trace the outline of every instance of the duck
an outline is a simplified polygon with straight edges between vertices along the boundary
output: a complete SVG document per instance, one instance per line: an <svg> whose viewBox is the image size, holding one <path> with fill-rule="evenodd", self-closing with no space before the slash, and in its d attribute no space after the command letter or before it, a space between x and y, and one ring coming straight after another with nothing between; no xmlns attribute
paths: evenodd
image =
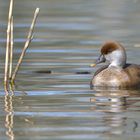
<svg viewBox="0 0 140 140"><path fill-rule="evenodd" d="M136 64L132 64L126 63L127 59L127 57L125 49L119 42L115 41L108 41L104 43L101 48L99 57L98 58L93 65L92 63L91 66L92 67L98 65L98 64L108 62L108 64L106 65L104 65L97 70L94 74L90 84L91 88L97 87L110 88L120 88L118 89L127 88L139 88L140 86L140 65Z"/></svg>

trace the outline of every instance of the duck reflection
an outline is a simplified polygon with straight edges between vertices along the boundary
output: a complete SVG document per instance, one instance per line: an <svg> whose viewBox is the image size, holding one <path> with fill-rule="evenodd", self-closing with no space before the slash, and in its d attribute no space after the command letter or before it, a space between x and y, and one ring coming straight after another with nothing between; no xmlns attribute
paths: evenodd
<svg viewBox="0 0 140 140"><path fill-rule="evenodd" d="M109 127L110 128L109 131L105 132L106 135L120 135L128 132L129 131L133 132L133 133L137 131L138 126L138 122L137 121L133 115L132 111L139 110L139 106L134 105L139 102L140 102L140 95L138 90L119 90L115 89L111 90L96 89L96 92L95 97L94 97L90 99L91 103L95 103L95 108L91 108L95 111L100 112L104 112L105 114L102 119L103 119L104 125ZM131 121L131 126L130 124ZM131 115L131 119L130 117Z"/></svg>

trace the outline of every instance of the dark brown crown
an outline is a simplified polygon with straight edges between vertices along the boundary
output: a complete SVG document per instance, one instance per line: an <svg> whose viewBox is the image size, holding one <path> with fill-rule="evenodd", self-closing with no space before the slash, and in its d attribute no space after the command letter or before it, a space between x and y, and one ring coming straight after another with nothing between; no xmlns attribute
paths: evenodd
<svg viewBox="0 0 140 140"><path fill-rule="evenodd" d="M108 41L110 42L106 42L102 47L101 50L101 54L105 55L110 53L118 49L122 48L122 46L116 42Z"/></svg>

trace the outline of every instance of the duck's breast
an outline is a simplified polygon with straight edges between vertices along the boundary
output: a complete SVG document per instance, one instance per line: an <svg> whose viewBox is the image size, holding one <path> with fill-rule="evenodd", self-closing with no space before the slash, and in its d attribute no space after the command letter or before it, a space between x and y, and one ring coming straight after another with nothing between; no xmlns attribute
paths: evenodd
<svg viewBox="0 0 140 140"><path fill-rule="evenodd" d="M93 77L92 82L93 86L110 87L120 87L121 83L121 75L120 77L121 70L119 69L111 68L107 68L103 70L102 71Z"/></svg>

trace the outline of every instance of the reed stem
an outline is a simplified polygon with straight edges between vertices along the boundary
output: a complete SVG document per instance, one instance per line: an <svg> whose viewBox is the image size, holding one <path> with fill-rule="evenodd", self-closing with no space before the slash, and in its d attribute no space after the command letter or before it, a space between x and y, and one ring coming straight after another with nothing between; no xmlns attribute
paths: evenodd
<svg viewBox="0 0 140 140"><path fill-rule="evenodd" d="M13 83L15 79L17 73L21 64L27 49L29 47L30 43L33 38L33 34L34 28L38 14L39 14L39 10L41 9L37 8L36 8L32 22L32 23L30 27L26 42L25 43L24 47L21 54L15 69L11 78L11 83Z"/></svg>
<svg viewBox="0 0 140 140"><path fill-rule="evenodd" d="M10 34L10 58L9 62L10 60L9 69L9 78L10 80L12 75L13 61L13 41L14 43L13 38L13 16L11 20Z"/></svg>
<svg viewBox="0 0 140 140"><path fill-rule="evenodd" d="M7 88L9 80L9 56L10 52L9 54L10 50L10 42L11 38L10 40L11 32L10 34L11 28L11 22L13 10L13 0L10 1L9 12L8 18L7 33L7 39L6 48L5 63L5 71L4 80L4 84L6 87Z"/></svg>

